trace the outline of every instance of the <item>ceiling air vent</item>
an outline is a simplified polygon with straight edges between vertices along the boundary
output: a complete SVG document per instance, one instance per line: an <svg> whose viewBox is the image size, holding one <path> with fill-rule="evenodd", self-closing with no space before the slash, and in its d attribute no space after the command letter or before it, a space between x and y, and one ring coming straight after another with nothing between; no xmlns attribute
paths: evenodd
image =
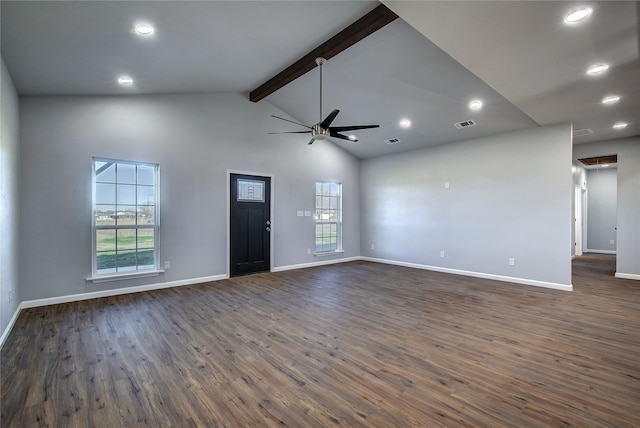
<svg viewBox="0 0 640 428"><path fill-rule="evenodd" d="M400 143L400 140L397 138L391 138L383 141L389 145L392 145Z"/></svg>
<svg viewBox="0 0 640 428"><path fill-rule="evenodd" d="M467 120L462 122L454 123L454 124L457 129L461 129L473 126L477 125L476 124L473 120Z"/></svg>
<svg viewBox="0 0 640 428"><path fill-rule="evenodd" d="M585 129L575 130L573 132L573 136L576 137L589 135L593 134L593 133L592 129L586 128Z"/></svg>

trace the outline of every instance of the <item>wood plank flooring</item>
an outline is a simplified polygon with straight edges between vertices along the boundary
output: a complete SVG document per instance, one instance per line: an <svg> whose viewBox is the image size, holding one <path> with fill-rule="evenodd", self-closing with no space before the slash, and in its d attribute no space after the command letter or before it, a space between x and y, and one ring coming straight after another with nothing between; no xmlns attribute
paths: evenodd
<svg viewBox="0 0 640 428"><path fill-rule="evenodd" d="M586 427L640 427L640 282L612 278L612 273L579 260L574 263L574 292L566 292L365 262L357 262L285 272L260 274L205 284L23 310L1 353L1 425L5 427L133 427L137 426L278 427L364 426L371 427L571 426Z"/></svg>

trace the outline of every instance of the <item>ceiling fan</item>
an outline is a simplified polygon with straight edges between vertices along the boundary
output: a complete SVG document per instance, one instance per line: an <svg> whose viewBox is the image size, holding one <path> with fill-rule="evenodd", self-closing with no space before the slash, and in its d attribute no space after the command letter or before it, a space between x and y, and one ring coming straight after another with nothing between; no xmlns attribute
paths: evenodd
<svg viewBox="0 0 640 428"><path fill-rule="evenodd" d="M315 61L320 68L320 121L312 126L305 125L288 119L273 115L271 116L276 118L302 126L309 129L305 131L277 132L268 133L271 134L306 133L310 132L312 137L308 144L310 145L317 140L323 140L329 137L346 140L354 142L359 141L353 136L348 136L341 133L341 132L364 129L376 128L380 125L359 125L330 127L331 124L339 113L339 109L334 109L328 116L322 119L322 67L326 59L318 56Z"/></svg>

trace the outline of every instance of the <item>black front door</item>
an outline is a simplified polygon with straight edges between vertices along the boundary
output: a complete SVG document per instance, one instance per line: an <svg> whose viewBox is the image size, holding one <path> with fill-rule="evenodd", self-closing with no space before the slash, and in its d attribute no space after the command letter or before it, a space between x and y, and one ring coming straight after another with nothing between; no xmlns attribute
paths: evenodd
<svg viewBox="0 0 640 428"><path fill-rule="evenodd" d="M270 234L271 230L270 213L270 177L236 174L230 174L230 260L231 264L230 269L231 276L242 275L270 270Z"/></svg>

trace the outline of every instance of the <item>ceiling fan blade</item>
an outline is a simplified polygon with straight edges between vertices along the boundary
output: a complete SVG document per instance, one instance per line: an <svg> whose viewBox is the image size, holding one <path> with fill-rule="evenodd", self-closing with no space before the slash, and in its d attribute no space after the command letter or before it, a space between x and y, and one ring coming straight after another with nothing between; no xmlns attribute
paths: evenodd
<svg viewBox="0 0 640 428"><path fill-rule="evenodd" d="M327 129L333 121L337 115L338 115L339 111L338 109L334 109L320 124L320 128Z"/></svg>
<svg viewBox="0 0 640 428"><path fill-rule="evenodd" d="M330 137L335 138L351 141L349 142L355 142L359 141L357 139L353 139L349 137L342 134L340 134L336 132L330 132Z"/></svg>
<svg viewBox="0 0 640 428"><path fill-rule="evenodd" d="M379 125L356 125L352 126L330 127L329 130L331 132L341 132L353 130L368 129L375 128L379 128Z"/></svg>
<svg viewBox="0 0 640 428"><path fill-rule="evenodd" d="M316 140L315 137L311 137L313 138L309 141L308 145L314 144L312 143Z"/></svg>
<svg viewBox="0 0 640 428"><path fill-rule="evenodd" d="M269 132L268 134L272 135L275 134L305 134L311 132L309 131L290 131L286 132Z"/></svg>
<svg viewBox="0 0 640 428"><path fill-rule="evenodd" d="M289 122L305 127L311 129L311 127L294 121L284 118L278 116L272 115L272 117Z"/></svg>

